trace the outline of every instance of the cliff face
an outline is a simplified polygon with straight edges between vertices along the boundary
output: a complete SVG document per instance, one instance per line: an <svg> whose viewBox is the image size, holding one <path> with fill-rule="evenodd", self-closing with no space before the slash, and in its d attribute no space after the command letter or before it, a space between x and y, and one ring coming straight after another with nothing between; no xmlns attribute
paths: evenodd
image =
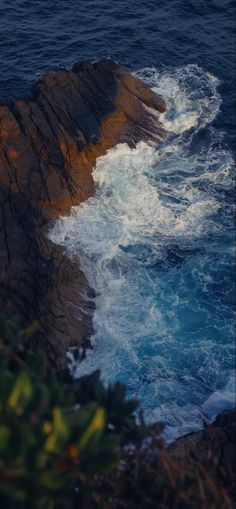
<svg viewBox="0 0 236 509"><path fill-rule="evenodd" d="M228 481L232 482L232 476L235 476L236 470L236 444L235 440L236 436L236 408L227 410L218 415L214 422L203 430L198 432L194 432L179 438L174 443L170 445L168 449L172 457L177 459L189 458L191 454L195 454L199 460L205 463L208 461L210 456L216 459L219 467L223 470L228 477Z"/></svg>
<svg viewBox="0 0 236 509"><path fill-rule="evenodd" d="M141 140L151 140L157 143L163 140L167 134L158 121L158 113L165 111L165 104L162 98L149 89L146 85L110 59L95 64L83 63L74 66L72 70L49 72L33 88L29 96L22 99L0 103L0 223L0 306L4 313L19 315L26 324L36 320L40 327L36 342L45 348L57 366L64 365L66 348L73 345L88 346L92 325L93 300L84 276L79 267L67 258L60 247L54 245L46 236L46 227L61 214L68 213L71 206L79 203L93 194L94 188L91 172L97 157L118 143L125 142L132 146Z"/></svg>

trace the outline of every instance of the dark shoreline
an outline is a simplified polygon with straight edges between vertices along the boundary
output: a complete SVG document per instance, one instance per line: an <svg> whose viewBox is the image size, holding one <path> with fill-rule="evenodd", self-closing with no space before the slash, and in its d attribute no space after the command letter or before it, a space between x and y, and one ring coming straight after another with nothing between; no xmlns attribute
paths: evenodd
<svg viewBox="0 0 236 509"><path fill-rule="evenodd" d="M2 312L8 316L18 315L24 324L38 322L39 330L34 341L34 346L46 350L51 362L58 367L64 367L66 362L65 352L69 347L79 345L85 348L89 346L89 339L92 329L93 304L85 277L78 266L65 256L63 248L52 243L45 234L49 227L59 216L69 214L71 206L80 204L95 192L91 172L97 158L118 143L125 142L134 147L138 141L150 139L158 143L168 135L158 121L155 112L163 112L165 108L164 100L118 64L109 59L93 64L86 62L77 64L70 70L50 71L32 88L32 92L22 99L0 102L0 177L2 238L0 256L0 303ZM74 309L79 303L80 313L75 316ZM146 106L156 111L147 110Z"/></svg>

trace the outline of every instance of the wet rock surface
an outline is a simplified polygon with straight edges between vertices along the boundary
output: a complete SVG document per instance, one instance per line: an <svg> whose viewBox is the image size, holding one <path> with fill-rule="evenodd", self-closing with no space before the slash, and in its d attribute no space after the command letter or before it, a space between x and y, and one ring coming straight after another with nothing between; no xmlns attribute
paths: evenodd
<svg viewBox="0 0 236 509"><path fill-rule="evenodd" d="M75 65L72 70L61 70L49 72L34 86L30 94L23 99L7 101L0 103L0 296L1 312L11 315L18 315L26 324L36 320L39 325L39 331L34 341L36 346L43 347L57 367L65 365L65 352L68 347L78 345L87 348L92 329L93 299L84 275L77 264L68 259L62 248L53 244L47 237L47 229L60 215L69 213L71 206L78 204L94 193L92 171L96 158L118 143L125 142L132 146L143 139L159 143L168 135L158 120L159 113L165 111L165 104L162 98L112 60L104 60L95 64L85 62Z"/></svg>

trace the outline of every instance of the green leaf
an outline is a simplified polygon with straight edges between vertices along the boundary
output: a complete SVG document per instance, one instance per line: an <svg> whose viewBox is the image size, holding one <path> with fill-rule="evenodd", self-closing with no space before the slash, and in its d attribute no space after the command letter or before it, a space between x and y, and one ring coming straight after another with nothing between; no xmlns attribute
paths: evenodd
<svg viewBox="0 0 236 509"><path fill-rule="evenodd" d="M29 376L25 371L21 371L17 377L13 388L8 399L8 407L12 409L16 414L21 415L24 411L25 407L32 397L33 391L31 380Z"/></svg>
<svg viewBox="0 0 236 509"><path fill-rule="evenodd" d="M46 441L45 445L45 449L49 452L58 452L60 443L66 441L70 434L70 430L62 411L62 409L56 406L53 410L53 429L51 433L49 435Z"/></svg>
<svg viewBox="0 0 236 509"><path fill-rule="evenodd" d="M78 447L80 451L81 451L86 448L86 447L92 438L100 436L104 429L106 419L105 414L105 409L100 407L96 410L95 414L87 428L83 434L79 442Z"/></svg>
<svg viewBox="0 0 236 509"><path fill-rule="evenodd" d="M6 426L5 425L1 425L0 428L0 451L2 452L7 448L9 439L11 434L11 433L10 429Z"/></svg>

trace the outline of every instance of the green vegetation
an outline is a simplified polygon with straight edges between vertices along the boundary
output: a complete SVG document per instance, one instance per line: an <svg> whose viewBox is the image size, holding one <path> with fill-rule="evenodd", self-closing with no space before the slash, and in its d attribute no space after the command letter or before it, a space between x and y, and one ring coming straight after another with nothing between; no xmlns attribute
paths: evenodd
<svg viewBox="0 0 236 509"><path fill-rule="evenodd" d="M29 340L35 332L35 325L22 330L17 319L1 319L0 321L0 385L1 389L0 410L0 508L5 509L153 509L157 506L161 509L215 508L231 509L229 498L222 486L218 489L219 478L215 464L204 466L194 459L177 465L162 448L162 442L158 436L162 426L146 427L136 401L127 401L125 397L125 387L118 383L105 388L99 378L99 372L73 381L67 372L56 372L47 363L44 352L33 352L29 346Z"/></svg>

